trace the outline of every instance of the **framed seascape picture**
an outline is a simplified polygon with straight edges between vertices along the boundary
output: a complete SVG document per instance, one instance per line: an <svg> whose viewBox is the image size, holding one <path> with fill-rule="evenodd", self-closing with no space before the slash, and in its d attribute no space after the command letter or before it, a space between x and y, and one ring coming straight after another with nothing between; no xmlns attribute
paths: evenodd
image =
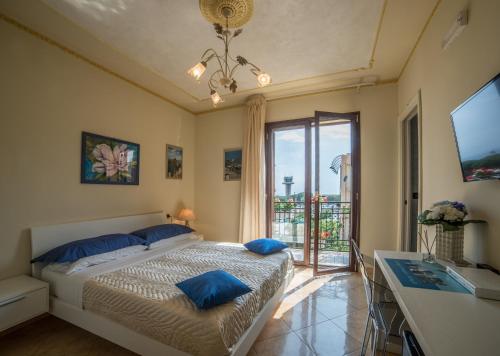
<svg viewBox="0 0 500 356"><path fill-rule="evenodd" d="M140 148L139 144L86 132L82 132L81 161L81 183L94 184L108 184L135 185L139 185L139 170Z"/></svg>
<svg viewBox="0 0 500 356"><path fill-rule="evenodd" d="M166 148L167 164L167 172L166 177L172 179L182 179L183 165L183 149L180 147L167 144Z"/></svg>
<svg viewBox="0 0 500 356"><path fill-rule="evenodd" d="M224 149L224 158L223 177L224 181L234 181L241 180L242 158L242 149Z"/></svg>

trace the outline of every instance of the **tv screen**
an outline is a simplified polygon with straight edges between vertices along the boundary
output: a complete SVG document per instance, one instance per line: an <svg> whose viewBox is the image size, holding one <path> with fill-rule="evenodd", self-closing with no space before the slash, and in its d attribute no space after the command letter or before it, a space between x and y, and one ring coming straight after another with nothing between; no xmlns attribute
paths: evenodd
<svg viewBox="0 0 500 356"><path fill-rule="evenodd" d="M496 180L500 179L500 73L498 75L482 87L461 105L451 113L451 117L462 170L463 178L465 182L486 180Z"/></svg>

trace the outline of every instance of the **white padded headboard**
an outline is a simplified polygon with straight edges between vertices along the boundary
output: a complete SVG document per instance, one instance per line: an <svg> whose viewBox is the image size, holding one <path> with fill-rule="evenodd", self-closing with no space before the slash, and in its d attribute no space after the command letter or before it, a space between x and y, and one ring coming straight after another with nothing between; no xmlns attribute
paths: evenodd
<svg viewBox="0 0 500 356"><path fill-rule="evenodd" d="M116 233L128 233L148 226L162 224L167 222L164 212L155 212L144 214L79 222L31 228L31 242L32 258L37 257L46 252L56 247L69 242L81 239L95 237L100 235Z"/></svg>

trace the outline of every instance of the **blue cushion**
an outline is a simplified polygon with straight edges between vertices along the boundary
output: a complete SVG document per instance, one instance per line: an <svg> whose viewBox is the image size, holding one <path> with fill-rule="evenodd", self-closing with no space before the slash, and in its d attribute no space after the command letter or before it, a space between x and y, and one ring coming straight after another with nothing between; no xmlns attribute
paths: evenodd
<svg viewBox="0 0 500 356"><path fill-rule="evenodd" d="M186 280L176 284L176 286L184 292L196 305L200 309L209 309L215 306L229 302L238 297L250 292L252 291L248 286L232 275L222 270L214 270Z"/></svg>
<svg viewBox="0 0 500 356"><path fill-rule="evenodd" d="M54 263L74 262L81 258L109 252L123 248L136 245L147 245L146 241L137 236L125 234L109 234L91 238L73 241L55 248L32 260L31 263L39 262Z"/></svg>
<svg viewBox="0 0 500 356"><path fill-rule="evenodd" d="M255 253L263 255L268 255L273 253L278 252L288 247L288 245L277 240L272 239L268 238L264 238L255 240L249 242L244 245L247 249Z"/></svg>
<svg viewBox="0 0 500 356"><path fill-rule="evenodd" d="M176 224L164 224L160 225L153 226L132 232L131 234L141 237L149 243L152 243L160 240L165 239L176 236L182 234L189 233L194 230L189 227L184 225Z"/></svg>

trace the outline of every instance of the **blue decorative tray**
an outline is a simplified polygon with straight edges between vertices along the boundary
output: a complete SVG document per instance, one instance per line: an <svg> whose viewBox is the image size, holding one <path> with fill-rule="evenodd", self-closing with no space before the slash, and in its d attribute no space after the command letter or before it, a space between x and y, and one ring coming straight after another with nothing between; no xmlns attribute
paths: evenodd
<svg viewBox="0 0 500 356"><path fill-rule="evenodd" d="M428 263L418 260L396 259L386 258L385 260L388 264L403 286L412 288L416 288L438 290L470 294L470 292L450 275L447 272L446 267L443 266L437 263Z"/></svg>

